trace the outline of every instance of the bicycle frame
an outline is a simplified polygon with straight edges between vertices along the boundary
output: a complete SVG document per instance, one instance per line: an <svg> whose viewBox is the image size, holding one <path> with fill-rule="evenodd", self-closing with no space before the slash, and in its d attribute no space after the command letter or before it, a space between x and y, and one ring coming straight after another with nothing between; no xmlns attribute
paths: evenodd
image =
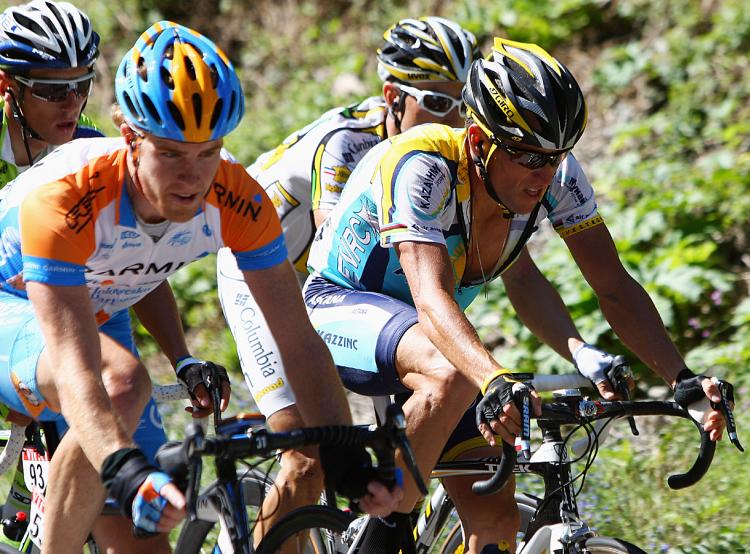
<svg viewBox="0 0 750 554"><path fill-rule="evenodd" d="M527 527L521 530L525 535L517 550L518 554L540 554L544 552L559 552L563 554L576 554L582 551L585 541L598 535L580 516L573 484L571 480L571 464L567 441L562 438L561 426L565 424L579 424L585 421L633 415L669 415L688 418L687 414L675 404L668 402L609 402L599 403L581 399L578 395L558 399L566 401L546 405L542 416L537 420L543 436L542 446L532 455L531 460L519 459L513 469L514 474L532 473L543 478L545 494L543 499L531 499L536 502L536 510ZM441 485L427 502L425 511L420 517L415 530L417 552L427 552L454 507ZM502 457L438 463L430 477L442 477L496 474L503 465ZM670 488L681 488L694 483L705 473L710 465L715 445L708 440L706 433L701 430L701 453L690 471L684 475L671 476L668 481Z"/></svg>

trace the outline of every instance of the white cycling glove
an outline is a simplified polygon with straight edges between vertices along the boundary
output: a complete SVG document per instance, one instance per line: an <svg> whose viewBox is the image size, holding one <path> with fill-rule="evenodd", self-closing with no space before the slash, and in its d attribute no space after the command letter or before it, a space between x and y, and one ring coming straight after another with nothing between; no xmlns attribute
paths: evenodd
<svg viewBox="0 0 750 554"><path fill-rule="evenodd" d="M591 380L595 385L608 380L606 372L612 365L614 356L603 351L587 343L584 343L572 353L575 366L581 375Z"/></svg>

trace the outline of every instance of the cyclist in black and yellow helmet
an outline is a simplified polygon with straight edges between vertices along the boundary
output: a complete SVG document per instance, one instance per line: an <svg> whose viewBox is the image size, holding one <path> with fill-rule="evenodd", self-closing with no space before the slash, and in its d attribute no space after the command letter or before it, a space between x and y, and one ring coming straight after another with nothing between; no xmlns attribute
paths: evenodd
<svg viewBox="0 0 750 554"><path fill-rule="evenodd" d="M281 220L288 247L288 257L296 269L301 284L307 276L307 258L316 228L338 201L354 168L370 149L384 140L421 123L436 122L462 127L466 114L460 94L472 62L480 57L475 37L456 23L437 16L401 20L384 32L384 40L377 53L378 71L383 80L382 95L330 110L313 122L293 133L280 145L259 157L248 169L272 199ZM243 371L256 403L276 430L297 428L301 421L276 342L244 281L231 252L224 248L218 255L218 283L223 311L236 341ZM312 451L285 453L280 473L264 504L264 516L255 527L256 539L290 509L315 502L322 487L322 476Z"/></svg>
<svg viewBox="0 0 750 554"><path fill-rule="evenodd" d="M387 140L370 150L350 177L345 192L313 241L308 264L312 272L303 291L311 320L319 335L332 338L327 342L346 387L365 395L411 393L404 405L409 437L422 471L427 473L437 461L497 454L494 448L501 439L513 444L521 418L511 399L512 373L486 349L464 311L487 283L502 275L511 301L528 327L596 384L605 396L613 398L612 388L601 377L611 360L608 355L583 341L557 292L535 267L525 245L544 219L548 219L568 246L579 268L598 296L605 316L628 347L671 385L677 385L676 397L683 402L707 395L718 401L716 386L689 373L644 289L625 271L597 206L593 190L571 150L584 132L587 116L583 93L568 69L539 46L497 38L489 57L472 63L463 96L468 108L465 129L436 124L422 125ZM494 497L478 497L470 490L474 478L451 478L443 481L462 518L466 552L487 554L512 551L519 522L512 483ZM418 496L415 486L407 479L404 499L396 512L407 514ZM709 410L706 428L718 440L724 425L720 413ZM532 407L539 405L534 392Z"/></svg>

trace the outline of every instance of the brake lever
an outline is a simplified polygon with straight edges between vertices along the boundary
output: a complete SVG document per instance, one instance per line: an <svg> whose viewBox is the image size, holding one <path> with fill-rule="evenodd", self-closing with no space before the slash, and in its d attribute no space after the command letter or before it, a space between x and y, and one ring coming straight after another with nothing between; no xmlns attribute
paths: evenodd
<svg viewBox="0 0 750 554"><path fill-rule="evenodd" d="M221 379L218 378L216 372L216 365L211 362L204 362L201 367L203 381L206 385L208 392L211 396L213 408L214 426L214 432L218 432L218 429L222 421L220 406L221 402Z"/></svg>
<svg viewBox="0 0 750 554"><path fill-rule="evenodd" d="M719 389L721 397L720 403L710 402L712 408L721 411L725 418L727 429L727 433L731 442L739 451L744 452L744 449L738 439L736 424L731 405L734 401L733 385L726 381L713 377L710 379L716 384Z"/></svg>
<svg viewBox="0 0 750 554"><path fill-rule="evenodd" d="M513 398L516 405L521 413L521 433L516 439L516 449L524 460L529 460L531 456L531 445L530 447L531 435L530 387L523 383L515 383L512 388Z"/></svg>
<svg viewBox="0 0 750 554"><path fill-rule="evenodd" d="M606 376L612 385L615 392L619 395L626 401L630 401L630 392L628 386L628 380L633 378L632 371L624 355L619 355L614 357L611 367L606 373ZM635 418L631 416L626 417L632 433L635 437L639 435L639 431L636 425Z"/></svg>
<svg viewBox="0 0 750 554"><path fill-rule="evenodd" d="M199 494L199 489L201 480L202 466L201 452L205 450L205 438L203 429L200 425L194 424L190 424L186 430L186 439L184 445L185 453L185 457L188 461L188 481L186 493L186 508L190 523L198 520L197 513L197 501Z"/></svg>

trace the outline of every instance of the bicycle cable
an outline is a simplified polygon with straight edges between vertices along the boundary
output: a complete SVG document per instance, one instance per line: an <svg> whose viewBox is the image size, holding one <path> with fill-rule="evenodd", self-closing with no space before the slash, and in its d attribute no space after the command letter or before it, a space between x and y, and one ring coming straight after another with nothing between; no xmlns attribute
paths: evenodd
<svg viewBox="0 0 750 554"><path fill-rule="evenodd" d="M583 429L587 432L588 442L586 448L586 452L574 460L567 463L570 465L576 463L585 457L587 457L584 467L578 475L561 484L546 495L535 511L534 517L536 517L551 500L556 493L571 485L577 480L582 478L581 485L578 490L573 493L574 499L578 496L582 490L586 475L592 466L595 459L598 453L599 445L599 436L608 425L612 422L614 418L609 418L597 433L590 422L584 422L576 426L568 433L563 441L563 447L559 452L558 464L561 468L564 463L563 457L567 450L567 445L571 438L579 429Z"/></svg>

